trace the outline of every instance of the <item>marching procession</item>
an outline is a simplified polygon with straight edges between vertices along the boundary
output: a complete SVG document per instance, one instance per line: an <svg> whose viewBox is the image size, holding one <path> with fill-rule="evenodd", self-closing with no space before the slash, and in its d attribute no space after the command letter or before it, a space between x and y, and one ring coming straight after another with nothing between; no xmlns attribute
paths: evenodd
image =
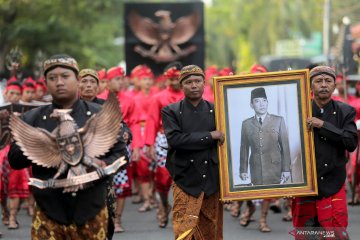
<svg viewBox="0 0 360 240"><path fill-rule="evenodd" d="M360 203L360 149L359 144L360 122L360 20L354 12L360 5L350 0L340 3L335 0L313 1L251 1L238 0L234 1L126 2L119 0L89 1L35 1L1 1L0 42L0 191L1 218L0 239L62 240L161 239L189 240L255 239L358 239L357 221ZM331 17L338 18L346 13L341 22L331 24ZM324 16L323 20L317 19L320 8ZM117 27L120 17L125 25ZM260 21L253 24L255 14ZM358 22L352 25L350 18Z"/></svg>
<svg viewBox="0 0 360 240"><path fill-rule="evenodd" d="M25 113L23 119L30 125L53 129L55 125L46 122L51 121L51 110L56 108L73 109L72 117L76 119L74 114L80 114L79 125L97 111L95 106L104 105L111 94L115 94L122 113L122 127L119 131L118 147L112 147L114 157L106 153L108 162L103 158L95 159L99 166L105 166L121 155L126 156L127 163L103 183L106 194L96 193L95 186L65 193L61 190L41 190L28 185L29 178L34 177L46 180L52 178L55 172L39 166L39 162L30 163L26 156L30 156L22 142L18 148L16 137L14 142L1 150L1 188L2 222L9 229L15 230L21 228L21 220L17 216L21 205L25 205L28 213L33 219L31 234L33 239L50 239L50 235L57 239L66 239L67 234L73 239L92 239L89 234L106 233L107 239L125 231L123 224L126 220L123 216L126 198L131 198L132 204L139 204L138 213L152 212L159 228L165 228L172 219L176 239L222 239L222 215L225 208L233 218L239 218L239 224L245 228L252 222L256 201L247 200L241 212L242 201L225 202L224 207L217 195L211 200L213 194L219 194L218 162L213 164L211 171L203 166L186 167L173 162L174 166L168 166L169 151L185 158L189 155L213 163L213 158L207 153L211 151L217 157L216 149L208 151L206 146L211 148L224 141L224 134L216 130L214 122L207 130L203 128L208 116L204 115L201 119L196 120L197 116L186 115L200 107L199 103L193 105L194 101L202 101L212 109L214 98L212 86L209 82L215 76L230 76L234 74L230 68L218 69L213 65L204 70L194 65L182 66L180 62L169 63L162 75L155 77L151 69L145 65L137 65L127 77L124 70L118 66L106 70L80 69L75 59L67 55L56 55L44 62L44 78L34 80L30 77L23 79L12 78L7 80L3 97L7 103L38 103L40 107ZM318 178L324 174L320 161L327 161L333 155L337 159L346 159L345 152L353 152L357 145L357 139L355 121L360 114L360 100L354 96L349 96L349 105L343 103L341 78L331 67L319 66L310 70L311 86L313 94L313 117L307 120L308 128L314 131L316 139L318 134L338 139L343 136L336 154L333 145L329 146L315 139ZM319 185L319 192L324 198L318 197L256 200L261 202L259 225L259 231L266 233L271 231L271 224L267 222L268 211L285 212L282 221L293 221L295 227L304 227L310 220L301 213L312 212L312 218L321 226L345 230L338 234L346 236L347 218L347 203L345 189L345 167L349 182L354 181L353 175L360 177L359 172L354 172L357 157L351 153L348 163L344 160L341 168L334 168L332 175L337 174L341 175ZM323 116L315 114L323 108L335 112L344 112L340 122L327 122ZM209 220L216 225L209 228L209 223L188 219L182 211L182 203L192 213ZM324 203L332 205L332 211L323 210L321 213L310 205L311 200L317 206ZM359 205L359 185L357 185L354 199L349 200L349 204ZM218 220L211 220L206 214L210 209L218 211ZM250 72L267 72L265 67L255 63ZM198 181L196 175L203 173L211 174L204 180ZM173 185L173 202L169 202L169 192ZM222 205L208 209L213 203L207 201L214 201ZM181 237L188 229L193 229L189 236ZM27 130L23 127L18 134L25 135ZM185 116L171 116L179 111ZM336 87L339 94L331 96ZM324 151L330 154L322 160ZM66 230L69 223L73 231ZM92 228L81 229L84 224ZM184 102L182 107L173 104ZM107 212L101 207L106 203ZM261 97L267 97L255 94L254 98ZM330 222L323 223L320 217ZM107 135L104 127L101 133ZM199 139L209 139L208 143ZM82 113L85 119L80 121ZM11 128L13 135L16 130ZM331 199L339 200L333 203ZM216 230L212 236L211 230ZM202 192L206 194L198 196Z"/></svg>

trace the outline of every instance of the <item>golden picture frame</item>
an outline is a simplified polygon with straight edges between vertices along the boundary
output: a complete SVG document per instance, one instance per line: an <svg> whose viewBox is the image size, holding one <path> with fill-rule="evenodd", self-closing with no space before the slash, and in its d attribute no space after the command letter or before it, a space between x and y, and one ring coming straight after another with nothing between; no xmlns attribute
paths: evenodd
<svg viewBox="0 0 360 240"><path fill-rule="evenodd" d="M243 200L297 196L314 196L318 194L314 148L313 133L307 130L306 119L311 116L311 97L309 75L309 71L307 69L287 71L249 74L218 77L213 78L214 86L216 121L217 129L225 133L225 144L218 146L221 200Z"/></svg>

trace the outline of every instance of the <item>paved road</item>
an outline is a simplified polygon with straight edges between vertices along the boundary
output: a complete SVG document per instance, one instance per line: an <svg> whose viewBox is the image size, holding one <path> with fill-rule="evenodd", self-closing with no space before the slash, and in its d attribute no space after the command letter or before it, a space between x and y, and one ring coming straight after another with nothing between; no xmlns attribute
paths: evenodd
<svg viewBox="0 0 360 240"><path fill-rule="evenodd" d="M166 229L159 229L155 220L155 210L144 213L138 213L137 209L140 205L134 205L127 201L123 219L123 224L126 229L125 233L115 235L114 240L121 240L171 240L173 237L170 224ZM292 228L291 223L283 222L281 220L282 214L277 214L269 213L268 222L272 229L272 233L262 233L258 231L258 221L252 223L246 228L241 227L238 223L238 219L231 217L228 212L224 212L224 240L237 240L241 239L252 240L272 240L293 239L288 233ZM25 210L21 210L19 216L20 229L16 230L8 230L5 226L1 225L0 230L3 234L3 239L15 240L19 239L20 240L30 239L30 235L29 235L31 219L26 214ZM360 239L360 206L350 207L349 208L349 234L352 239ZM259 208L254 217L258 220Z"/></svg>

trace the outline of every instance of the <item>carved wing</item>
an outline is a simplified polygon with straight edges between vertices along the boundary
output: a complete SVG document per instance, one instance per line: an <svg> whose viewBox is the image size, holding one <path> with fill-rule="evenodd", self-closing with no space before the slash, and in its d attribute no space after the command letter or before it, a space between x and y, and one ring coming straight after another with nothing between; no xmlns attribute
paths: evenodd
<svg viewBox="0 0 360 240"><path fill-rule="evenodd" d="M8 126L9 124L9 112L7 109L3 109L1 110L0 111L0 150L4 148L10 143L11 137L10 131Z"/></svg>
<svg viewBox="0 0 360 240"><path fill-rule="evenodd" d="M186 42L193 37L197 30L199 26L200 22L200 17L198 12L193 12L191 15L187 16L181 17L177 20L176 20L174 29L170 38L170 43L176 45L182 44Z"/></svg>
<svg viewBox="0 0 360 240"><path fill-rule="evenodd" d="M131 11L128 16L128 21L129 25L135 36L143 42L149 45L155 45L159 44L159 29L158 24L157 24L149 18L145 17L143 17L135 12L136 11Z"/></svg>
<svg viewBox="0 0 360 240"><path fill-rule="evenodd" d="M55 135L45 130L40 128L36 128L29 125L23 121L17 116L15 114L11 114L9 127L13 136L13 137L17 144L28 158L33 162L41 166L49 168L52 167L58 167L62 160L60 152L57 144Z"/></svg>
<svg viewBox="0 0 360 240"><path fill-rule="evenodd" d="M110 93L107 100L100 111L89 119L88 120L83 128L79 129L79 133L82 135L82 139L84 148L84 152L90 157L98 157L108 152L113 145L117 142L117 138L119 133L122 126L121 122L122 120L122 116L119 103L117 97L114 93Z"/></svg>

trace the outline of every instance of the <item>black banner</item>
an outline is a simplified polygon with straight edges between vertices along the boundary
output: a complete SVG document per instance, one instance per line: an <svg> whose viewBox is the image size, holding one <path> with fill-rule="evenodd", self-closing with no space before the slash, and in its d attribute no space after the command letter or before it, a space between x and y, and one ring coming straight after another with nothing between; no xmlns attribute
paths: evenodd
<svg viewBox="0 0 360 240"><path fill-rule="evenodd" d="M134 67L140 64L146 64L157 74L162 73L165 66L174 60L179 61L184 65L194 64L199 65L202 69L204 66L204 15L202 2L186 3L125 3L125 10L124 18L125 28L125 49L126 71L128 75Z"/></svg>

